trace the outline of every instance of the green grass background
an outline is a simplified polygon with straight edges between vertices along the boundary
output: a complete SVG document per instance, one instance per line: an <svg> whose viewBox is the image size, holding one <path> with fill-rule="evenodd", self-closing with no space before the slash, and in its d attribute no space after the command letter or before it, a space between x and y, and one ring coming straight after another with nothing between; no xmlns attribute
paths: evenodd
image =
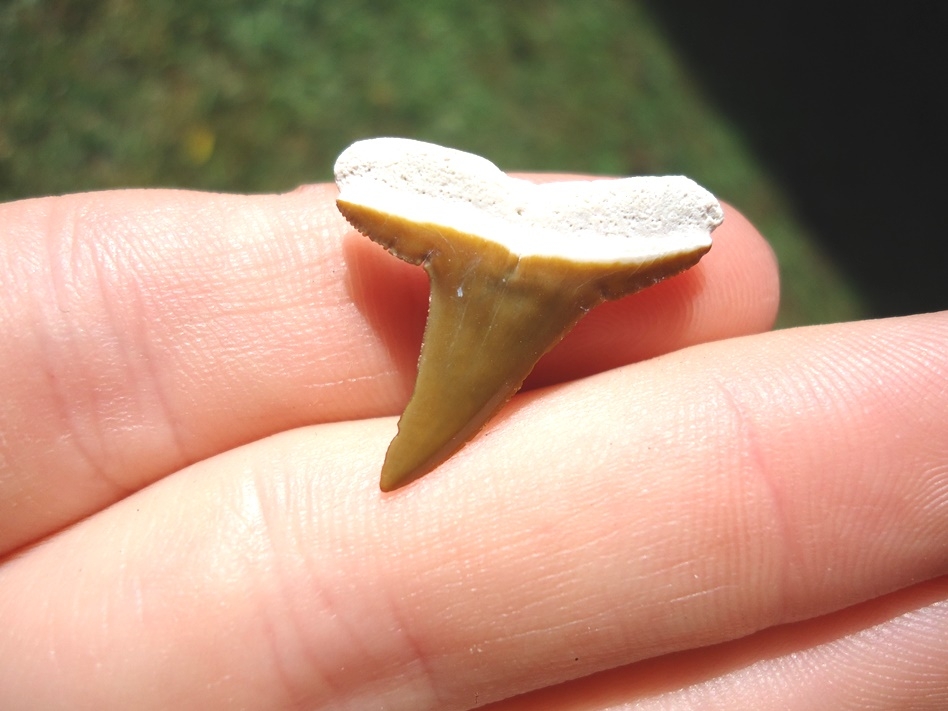
<svg viewBox="0 0 948 711"><path fill-rule="evenodd" d="M864 311L859 298L821 254L783 195L736 130L703 93L641 2L613 0L542 0L504 1L395 0L319 2L312 0L209 0L201 3L164 0L4 0L0 6L0 196L1 200L112 187L167 186L236 192L285 191L305 182L330 180L334 157L353 140L374 135L401 135L437 142L482 154L505 169L614 174L687 174L742 210L772 242L782 265L783 287L780 326L853 319Z"/></svg>

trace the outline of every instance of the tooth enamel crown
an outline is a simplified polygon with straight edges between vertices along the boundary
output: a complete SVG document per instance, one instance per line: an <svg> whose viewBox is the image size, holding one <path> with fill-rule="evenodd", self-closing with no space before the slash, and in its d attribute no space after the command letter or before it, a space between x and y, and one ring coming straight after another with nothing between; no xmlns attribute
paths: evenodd
<svg viewBox="0 0 948 711"><path fill-rule="evenodd" d="M724 218L716 198L688 178L680 176L558 182L538 185L507 176L489 161L464 152L407 139L379 138L356 142L340 155L335 165L339 210L354 227L404 260L425 266L431 285L429 312L414 392L399 422L399 430L386 455L380 486L385 492L402 486L437 467L474 436L519 388L537 360L563 337L588 310L604 300L623 297L692 266L712 247L710 233Z"/></svg>

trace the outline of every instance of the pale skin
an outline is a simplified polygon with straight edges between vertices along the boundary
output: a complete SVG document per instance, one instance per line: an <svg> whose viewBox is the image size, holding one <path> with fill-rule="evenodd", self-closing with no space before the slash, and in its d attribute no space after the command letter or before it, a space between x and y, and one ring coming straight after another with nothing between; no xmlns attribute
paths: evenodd
<svg viewBox="0 0 948 711"><path fill-rule="evenodd" d="M0 701L1 708L285 708L494 709L739 709L946 708L948 694L948 314L769 332L778 304L778 277L772 252L752 226L731 208L709 254L692 271L592 313L539 365L523 391L482 434L439 469L393 495L378 491L379 467L411 388L427 300L425 276L349 229L334 208L335 187L315 186L279 196L232 196L166 191L124 191L32 200L0 206Z"/></svg>

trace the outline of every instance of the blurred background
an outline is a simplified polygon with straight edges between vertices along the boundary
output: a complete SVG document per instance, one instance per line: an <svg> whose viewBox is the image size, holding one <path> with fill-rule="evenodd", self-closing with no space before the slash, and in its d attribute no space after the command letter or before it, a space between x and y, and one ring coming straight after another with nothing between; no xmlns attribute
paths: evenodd
<svg viewBox="0 0 948 711"><path fill-rule="evenodd" d="M0 200L105 188L157 186L240 192L285 191L305 182L329 181L335 156L353 140L381 134L414 137L482 154L506 170L564 171L616 175L685 173L743 211L770 240L782 264L783 288L780 327L948 308L948 245L944 221L944 177L933 172L945 162L946 86L941 67L947 4L911 2L832 17L805 15L799 5L776 0L739 12L733 5L682 0L543 0L455 2L448 0L202 0L0 0Z"/></svg>

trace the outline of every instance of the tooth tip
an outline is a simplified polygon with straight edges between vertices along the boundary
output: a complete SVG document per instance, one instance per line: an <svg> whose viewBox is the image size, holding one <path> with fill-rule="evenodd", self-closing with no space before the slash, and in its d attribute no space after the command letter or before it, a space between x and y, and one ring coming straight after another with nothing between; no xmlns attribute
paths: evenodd
<svg viewBox="0 0 948 711"><path fill-rule="evenodd" d="M404 472L394 471L386 462L382 468L379 484L379 487L382 492L390 492L398 489L404 485L406 477Z"/></svg>
<svg viewBox="0 0 948 711"><path fill-rule="evenodd" d="M429 470L418 469L420 468L408 469L398 468L394 466L387 460L383 465L379 483L380 490L385 493L391 492L399 489L405 486L419 478Z"/></svg>
<svg viewBox="0 0 948 711"><path fill-rule="evenodd" d="M423 422L416 421L406 426L404 415L399 424L399 432L390 444L382 466L379 487L384 492L390 492L408 485L439 466L451 454L460 446L454 437L432 440L422 435L431 431Z"/></svg>

